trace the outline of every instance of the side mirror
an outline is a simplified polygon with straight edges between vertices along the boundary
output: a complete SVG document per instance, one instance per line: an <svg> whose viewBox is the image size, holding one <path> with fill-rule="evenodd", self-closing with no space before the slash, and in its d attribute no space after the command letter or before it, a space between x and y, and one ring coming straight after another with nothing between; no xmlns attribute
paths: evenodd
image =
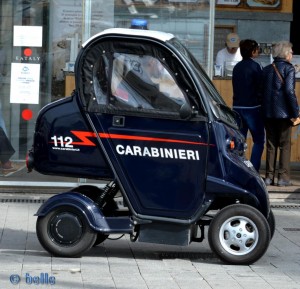
<svg viewBox="0 0 300 289"><path fill-rule="evenodd" d="M193 111L190 105L186 102L180 107L179 114L182 119L187 119L191 117L193 113Z"/></svg>

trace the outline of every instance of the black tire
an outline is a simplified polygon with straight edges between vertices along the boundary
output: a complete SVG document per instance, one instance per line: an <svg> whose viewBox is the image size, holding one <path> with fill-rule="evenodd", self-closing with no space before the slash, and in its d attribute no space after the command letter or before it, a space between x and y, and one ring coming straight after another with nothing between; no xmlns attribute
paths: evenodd
<svg viewBox="0 0 300 289"><path fill-rule="evenodd" d="M208 238L209 244L213 252L225 263L241 265L248 265L253 263L263 256L269 246L270 240L270 229L266 218L255 208L247 205L239 204L234 204L226 207L220 211L218 213L213 219L209 227L208 234Z"/></svg>
<svg viewBox="0 0 300 289"><path fill-rule="evenodd" d="M270 210L269 217L268 215L267 221L269 225L270 230L271 238L272 239L274 235L276 226L276 223L274 214L272 210Z"/></svg>
<svg viewBox="0 0 300 289"><path fill-rule="evenodd" d="M95 242L97 237L97 233L91 229L85 217L81 211L76 208L69 206L63 206L53 210L43 217L38 217L36 227L37 236L41 244L47 251L55 256L66 257L80 257L85 252L91 248Z"/></svg>

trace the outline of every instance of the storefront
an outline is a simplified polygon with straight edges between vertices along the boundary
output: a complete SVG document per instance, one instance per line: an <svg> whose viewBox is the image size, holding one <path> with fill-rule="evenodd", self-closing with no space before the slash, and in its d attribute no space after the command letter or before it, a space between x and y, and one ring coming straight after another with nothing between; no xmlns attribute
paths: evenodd
<svg viewBox="0 0 300 289"><path fill-rule="evenodd" d="M271 51L271 46L273 42L284 40L293 42L294 48L293 64L300 64L299 38L295 33L290 35L291 25L296 31L296 23L299 23L297 18L299 6L299 1L276 0L272 1L255 1L251 0L237 1L218 0L216 3L214 45L214 57L218 50L224 47L224 40L227 33L232 32L237 32L241 39L249 38L254 39L260 44L261 52L257 61L263 66L272 62ZM216 87L228 105L232 107L232 84L230 74L223 73L221 77L213 77L213 81ZM298 148L300 143L299 126L292 129L292 139L291 162L300 162L300 152ZM300 103L300 73L296 73L296 94L298 98L298 103ZM248 144L248 158L252 145L250 133L247 140ZM263 155L263 161L265 158L265 151ZM296 9L293 14L293 8Z"/></svg>

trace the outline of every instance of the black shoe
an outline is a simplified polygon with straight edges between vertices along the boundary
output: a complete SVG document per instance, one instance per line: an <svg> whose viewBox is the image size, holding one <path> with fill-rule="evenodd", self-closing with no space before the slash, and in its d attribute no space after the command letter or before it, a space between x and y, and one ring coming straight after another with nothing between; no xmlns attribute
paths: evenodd
<svg viewBox="0 0 300 289"><path fill-rule="evenodd" d="M267 177L267 179L266 177L264 181L266 186L273 185L274 184L273 180Z"/></svg>
<svg viewBox="0 0 300 289"><path fill-rule="evenodd" d="M287 180L279 179L277 185L281 187L288 186L292 186L292 182L289 180Z"/></svg>

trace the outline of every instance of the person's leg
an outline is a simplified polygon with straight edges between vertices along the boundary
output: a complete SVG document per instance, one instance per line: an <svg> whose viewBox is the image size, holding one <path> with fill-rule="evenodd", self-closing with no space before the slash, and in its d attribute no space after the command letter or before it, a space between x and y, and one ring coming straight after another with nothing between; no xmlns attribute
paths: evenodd
<svg viewBox="0 0 300 289"><path fill-rule="evenodd" d="M291 127L290 120L286 119L282 119L279 126L280 133L279 142L279 150L280 154L279 157L278 178L280 180L287 181L287 183L290 179L290 166L291 144L291 133L292 129Z"/></svg>
<svg viewBox="0 0 300 289"><path fill-rule="evenodd" d="M0 108L0 126L3 130L6 135L7 135L7 132L4 119L3 118L2 110ZM1 108L1 104L0 106Z"/></svg>
<svg viewBox="0 0 300 289"><path fill-rule="evenodd" d="M265 120L266 140L266 179L268 178L274 181L275 172L276 166L276 160L278 143L277 138L277 132L276 123L274 119L267 119Z"/></svg>
<svg viewBox="0 0 300 289"><path fill-rule="evenodd" d="M265 134L264 123L261 114L260 108L255 108L257 109L249 109L244 113L247 114L245 118L247 122L253 141L253 146L250 160L257 171L259 171L261 163L261 158L263 153L265 140Z"/></svg>
<svg viewBox="0 0 300 289"><path fill-rule="evenodd" d="M1 126L0 128L0 161L2 165L1 166L3 170L9 169L7 170L13 169L13 167L10 160L11 156L15 153L15 151L5 133L2 128Z"/></svg>
<svg viewBox="0 0 300 289"><path fill-rule="evenodd" d="M234 110L238 113L240 117L241 123L239 123L240 127L240 130L243 135L245 137L245 141L247 139L248 127L247 121L246 121L244 113L244 109L239 109L235 108Z"/></svg>

